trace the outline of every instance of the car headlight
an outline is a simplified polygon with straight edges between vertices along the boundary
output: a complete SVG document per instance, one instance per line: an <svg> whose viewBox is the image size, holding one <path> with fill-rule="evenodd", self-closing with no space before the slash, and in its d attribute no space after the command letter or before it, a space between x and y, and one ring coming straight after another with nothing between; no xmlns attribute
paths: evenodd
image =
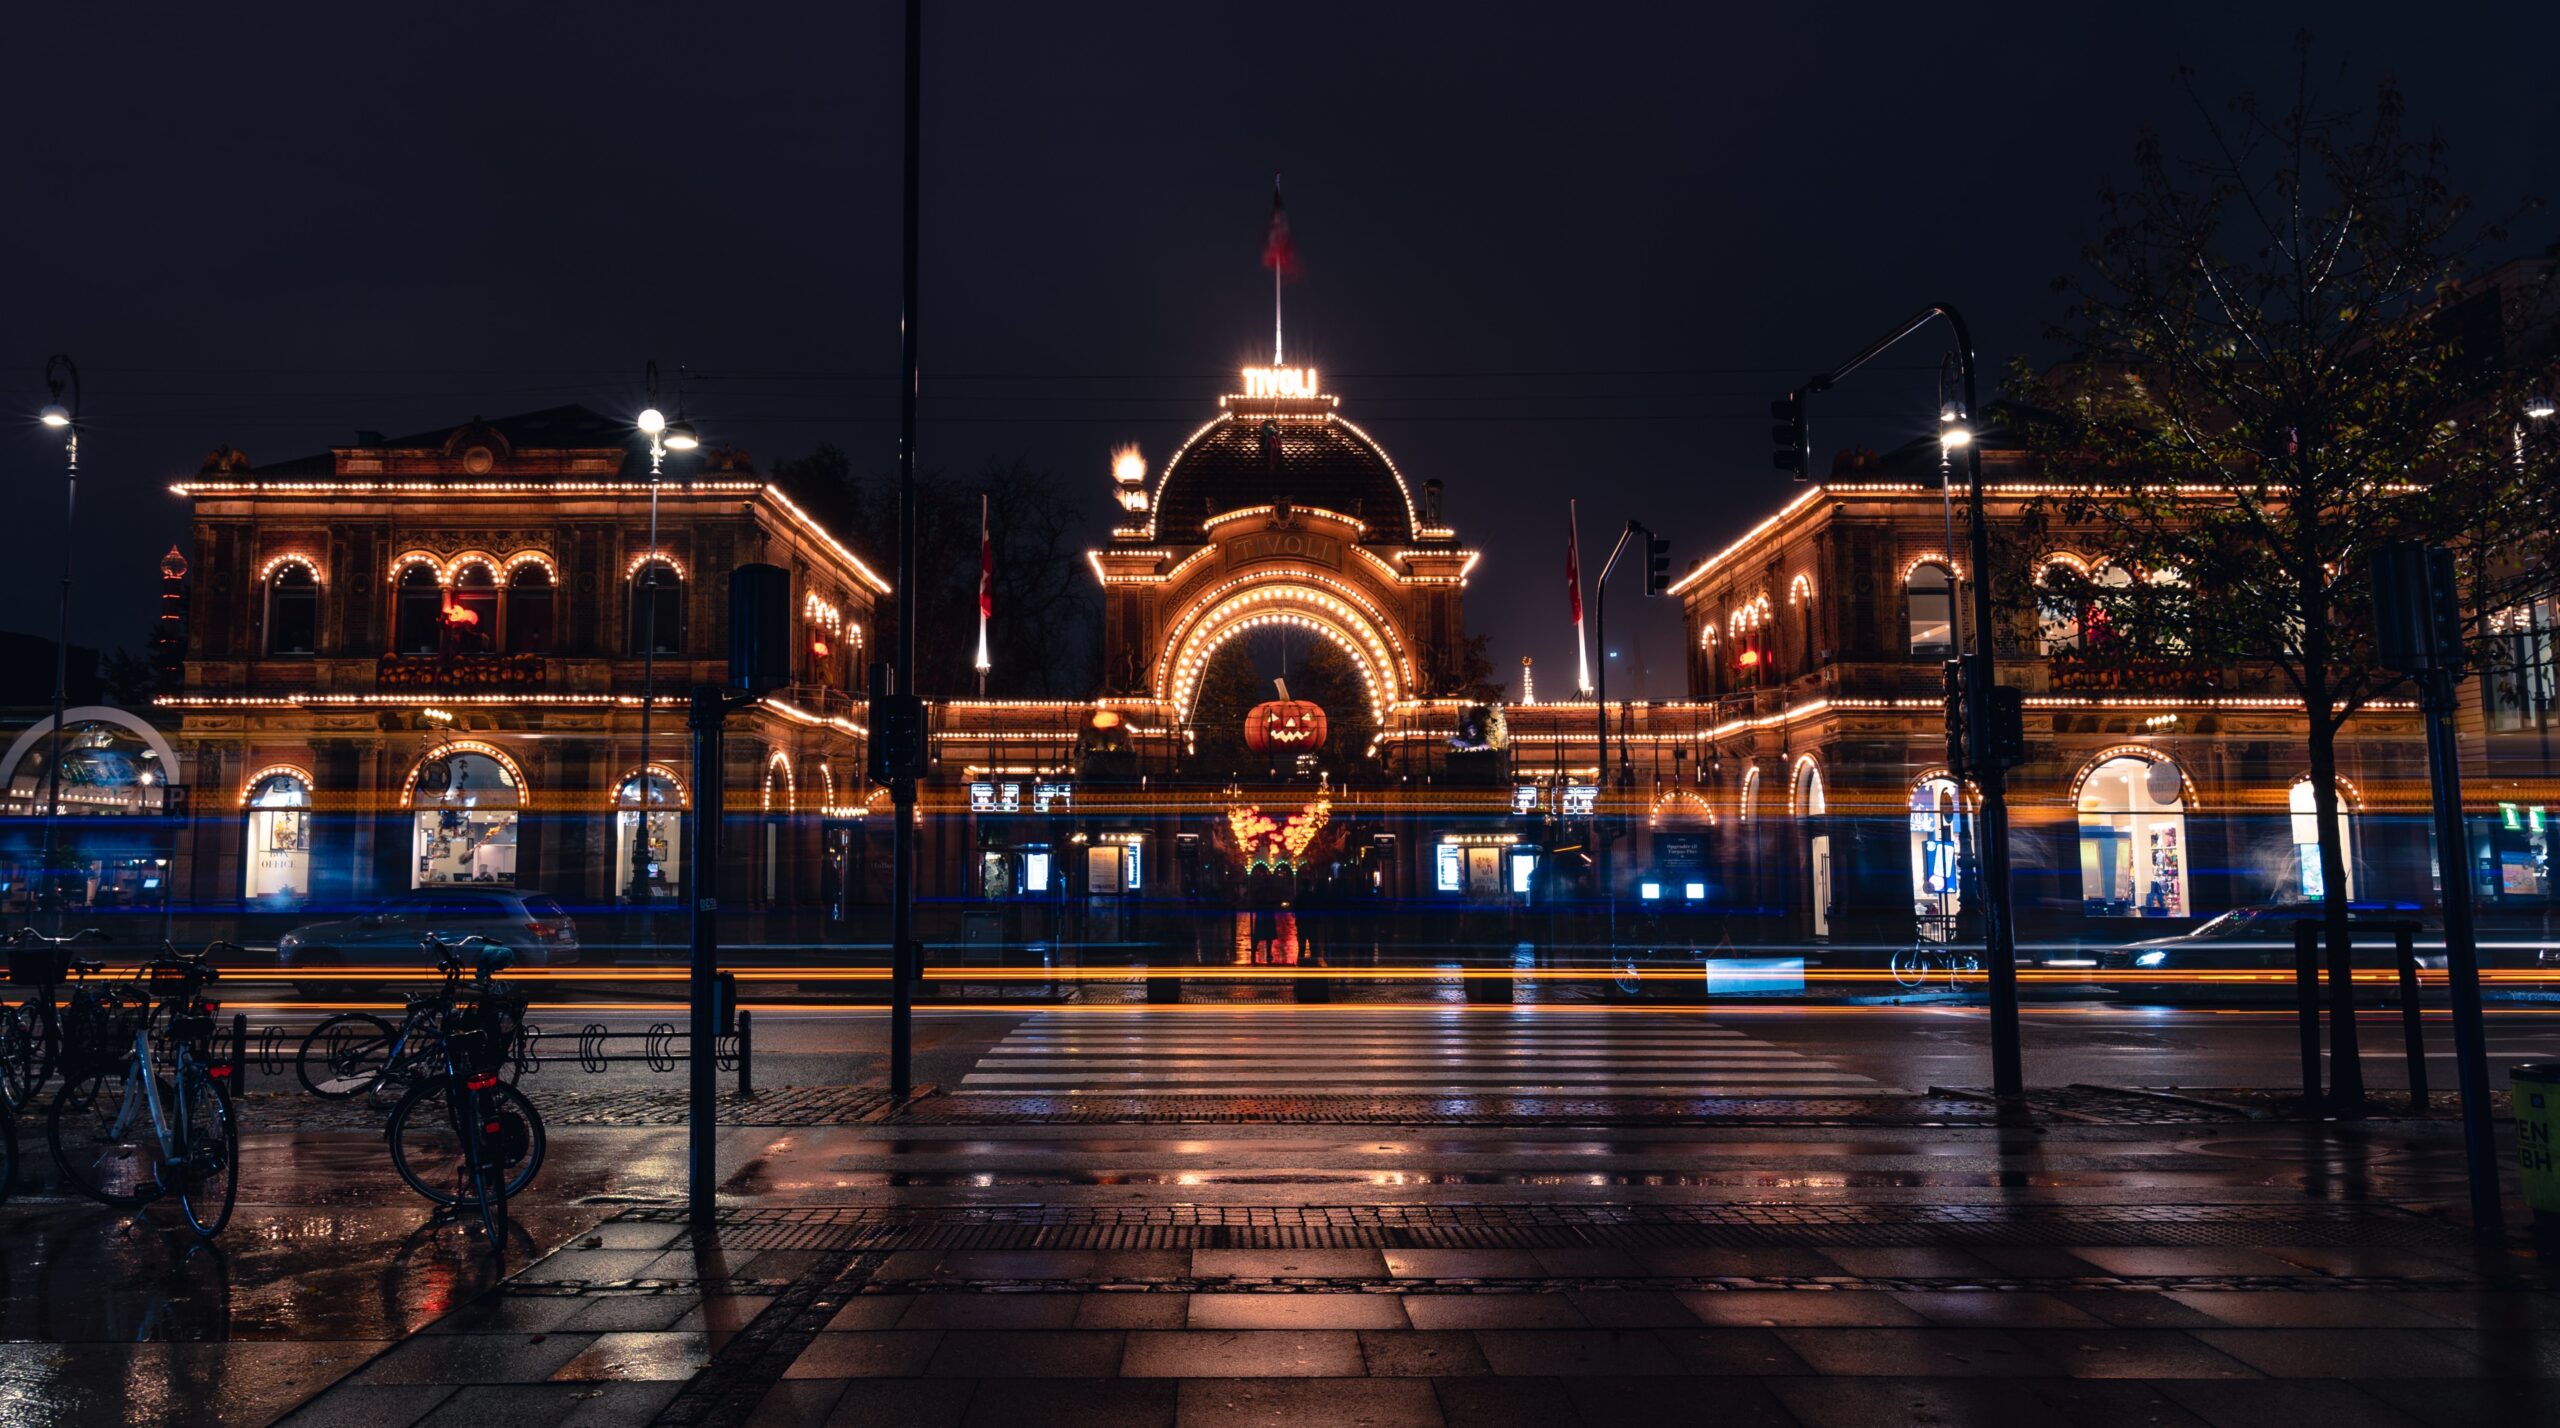
<svg viewBox="0 0 2560 1428"><path fill-rule="evenodd" d="M2143 968L2154 968L2164 965L2168 958L2168 952L2155 950L2141 953L2134 958L2134 965Z"/></svg>
<svg viewBox="0 0 2560 1428"><path fill-rule="evenodd" d="M290 951L296 949L303 943L298 933L288 932L280 937L277 945L280 951Z"/></svg>

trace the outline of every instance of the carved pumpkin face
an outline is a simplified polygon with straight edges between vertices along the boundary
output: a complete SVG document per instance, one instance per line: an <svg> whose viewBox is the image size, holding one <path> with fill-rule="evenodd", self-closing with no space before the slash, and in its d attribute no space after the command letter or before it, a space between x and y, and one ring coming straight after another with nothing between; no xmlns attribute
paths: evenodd
<svg viewBox="0 0 2560 1428"><path fill-rule="evenodd" d="M1251 709L1246 717L1245 740L1248 748L1256 752L1296 753L1314 751L1324 745L1328 731L1326 715L1320 706L1304 700L1275 700L1260 704Z"/></svg>

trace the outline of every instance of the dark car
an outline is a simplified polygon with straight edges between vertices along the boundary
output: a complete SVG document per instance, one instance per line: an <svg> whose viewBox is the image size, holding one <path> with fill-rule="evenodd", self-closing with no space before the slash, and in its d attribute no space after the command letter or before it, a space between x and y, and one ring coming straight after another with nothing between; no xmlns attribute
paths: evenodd
<svg viewBox="0 0 2560 1428"><path fill-rule="evenodd" d="M282 935L277 944L278 963L285 968L371 963L409 965L421 959L421 936L430 932L449 938L476 934L513 950L518 965L541 966L579 961L581 953L573 920L557 900L544 893L511 889L457 887L421 889L389 900L376 910L353 918L305 924Z"/></svg>
<svg viewBox="0 0 2560 1428"><path fill-rule="evenodd" d="M2186 932L2136 941L2098 953L2098 970L2109 989L2120 995L2154 998L2181 996L2295 998L2295 924L2322 918L2322 908L2312 903L2280 903L2236 907ZM2397 968L2393 923L2416 921L2415 911L2360 907L2349 910L2357 971L2391 973ZM2421 946L2416 959L2422 969L2439 970L2445 965L2441 949ZM2385 984L2374 988L2377 997L2388 997L2394 988ZM2418 935L2422 944L2437 934L2423 929Z"/></svg>

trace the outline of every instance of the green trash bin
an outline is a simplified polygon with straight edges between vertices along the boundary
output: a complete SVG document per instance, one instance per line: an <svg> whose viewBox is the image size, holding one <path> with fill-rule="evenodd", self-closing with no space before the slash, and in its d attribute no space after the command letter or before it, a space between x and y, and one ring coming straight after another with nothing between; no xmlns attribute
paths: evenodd
<svg viewBox="0 0 2560 1428"><path fill-rule="evenodd" d="M2511 1070L2511 1090L2516 1128L2516 1162L2525 1201L2531 1213L2533 1233L2538 1250L2547 1255L2560 1255L2560 1062L2517 1063Z"/></svg>

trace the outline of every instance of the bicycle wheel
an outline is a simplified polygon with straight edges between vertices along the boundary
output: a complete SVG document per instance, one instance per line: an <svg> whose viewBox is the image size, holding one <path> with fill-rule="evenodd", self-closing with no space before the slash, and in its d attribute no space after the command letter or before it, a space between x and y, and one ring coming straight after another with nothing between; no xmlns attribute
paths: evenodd
<svg viewBox="0 0 2560 1428"><path fill-rule="evenodd" d="M83 1194L113 1207L141 1204L156 1194L159 1186L154 1126L138 1078L148 1071L130 1063L89 1068L66 1079L51 1105L48 1121L48 1141L66 1182Z"/></svg>
<svg viewBox="0 0 2560 1428"><path fill-rule="evenodd" d="M41 1014L32 997L0 1012L0 1093L11 1107L24 1107L39 1087L46 1072L43 1063L43 1032Z"/></svg>
<svg viewBox="0 0 2560 1428"><path fill-rule="evenodd" d="M369 1013L349 1012L333 1016L318 1024L301 1043L296 1060L297 1074L309 1092L326 1099L347 1099L370 1089L389 1063L397 1031L386 1019Z"/></svg>
<svg viewBox="0 0 2560 1428"><path fill-rule="evenodd" d="M466 1143L465 1126L451 1111L445 1078L418 1082L394 1109L386 1129L396 1170L411 1188L435 1203L447 1205L477 1204L479 1197L473 1181L474 1162ZM493 1121L501 1127L494 1153L497 1162L510 1169L504 1189L507 1196L521 1194L538 1171L547 1150L547 1136L537 1111L514 1087L501 1083L485 1093L486 1124Z"/></svg>
<svg viewBox="0 0 2560 1428"><path fill-rule="evenodd" d="M210 1238L224 1228L233 1211L237 1192L238 1132L227 1094L205 1067L189 1062L181 1073L178 1106L179 1141L182 1155L177 1174L179 1203L189 1224L200 1237Z"/></svg>
<svg viewBox="0 0 2560 1428"><path fill-rule="evenodd" d="M1951 989L1961 989L1967 978L1978 976L1982 970L1982 963L1978 954L1966 953L1949 957L1948 980Z"/></svg>
<svg viewBox="0 0 2560 1428"><path fill-rule="evenodd" d="M1932 971L1929 954L1917 947L1898 949L1891 956L1891 972L1897 984L1907 989L1916 989L1925 985Z"/></svg>

